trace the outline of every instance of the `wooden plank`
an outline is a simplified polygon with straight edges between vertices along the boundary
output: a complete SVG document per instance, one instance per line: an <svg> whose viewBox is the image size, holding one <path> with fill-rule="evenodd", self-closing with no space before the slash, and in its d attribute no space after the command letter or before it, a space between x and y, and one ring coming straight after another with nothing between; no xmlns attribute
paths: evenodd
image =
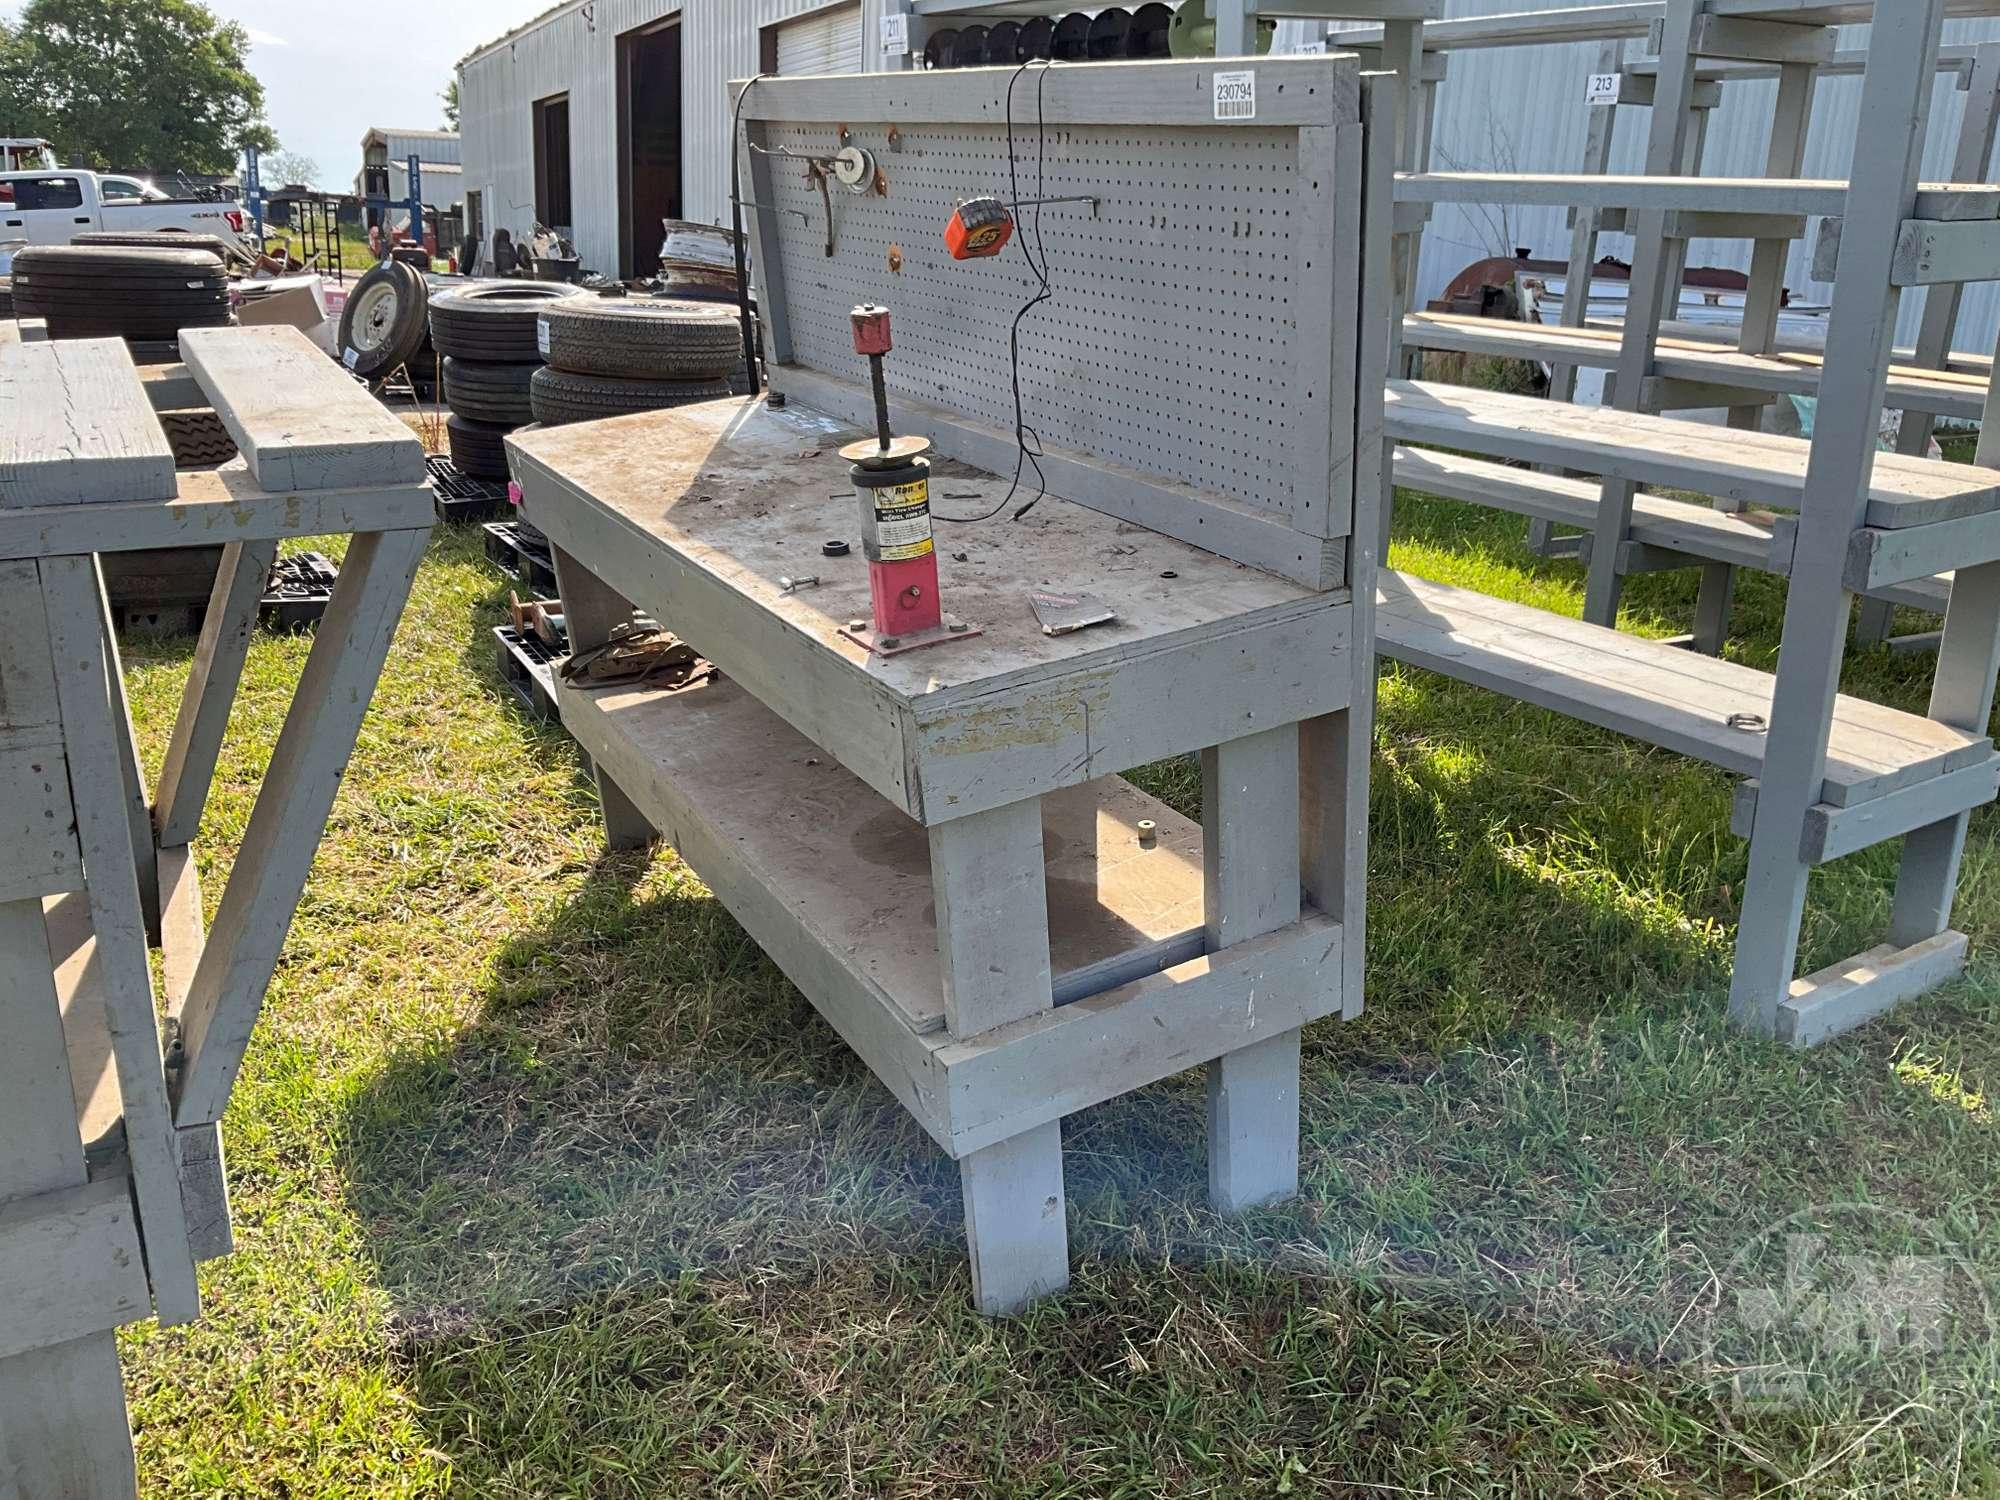
<svg viewBox="0 0 2000 1500"><path fill-rule="evenodd" d="M0 904L82 889L82 867L75 832L69 779L60 735L49 731L0 729L0 785L8 788L5 804L0 809Z"/></svg>
<svg viewBox="0 0 2000 1500"><path fill-rule="evenodd" d="M741 110L746 121L885 121L907 127L913 124L985 124L1004 117L1010 68L951 70L951 76L917 70L895 80L895 88L885 88L879 73L786 79L781 87L751 88ZM1188 78L1185 62L1158 61L1100 63L1086 76L1051 68L1036 114L1050 126L1112 125L1229 127L1232 121L1217 118L1206 67L1182 89L1168 86ZM1358 66L1354 56L1242 57L1241 66L1256 75L1257 116L1241 123L1260 130L1276 126L1332 126L1357 118Z"/></svg>
<svg viewBox="0 0 2000 1500"><path fill-rule="evenodd" d="M630 600L612 590L559 545L552 552L570 653L574 656L607 643L614 630L631 623L637 614ZM602 766L592 765L592 775L597 786L608 849L629 850L645 848L657 837L657 831Z"/></svg>
<svg viewBox="0 0 2000 1500"><path fill-rule="evenodd" d="M157 787L154 818L161 846L186 845L197 833L276 550L276 541L225 544Z"/></svg>
<svg viewBox="0 0 2000 1500"><path fill-rule="evenodd" d="M270 493L261 487L240 459L217 469L181 473L168 500L13 510L0 505L0 559L147 549L419 528L436 522L434 495L428 487Z"/></svg>
<svg viewBox="0 0 2000 1500"><path fill-rule="evenodd" d="M1299 796L1300 734L1293 724L1210 747L1202 754L1205 897L1205 923L1211 953L1297 924L1301 913ZM1208 1064L1209 1186L1211 1204L1220 1212L1233 1213L1295 1195L1298 1179L1300 1030L1291 1028L1221 1056Z"/></svg>
<svg viewBox="0 0 2000 1500"><path fill-rule="evenodd" d="M1814 445L1798 439L1737 430L1721 443L1710 426L1641 414L1571 406L1459 387L1392 380L1387 395L1388 421L1396 438L1674 487L1744 503L1798 507ZM1869 525L1893 529L1984 513L2000 507L2000 471L1884 453L1876 459L1866 520Z"/></svg>
<svg viewBox="0 0 2000 1500"><path fill-rule="evenodd" d="M1817 804L1809 811L1800 855L1809 863L1818 866L1990 803L2000 791L2000 759L1988 759L1850 807ZM1732 811L1731 831L1741 838L1751 837L1759 782L1753 778L1738 785Z"/></svg>
<svg viewBox="0 0 2000 1500"><path fill-rule="evenodd" d="M138 1230L126 1181L120 1178L0 1201L0 1361L116 1328L151 1316L151 1303Z"/></svg>
<svg viewBox="0 0 2000 1500"><path fill-rule="evenodd" d="M161 891L161 968L167 1016L177 1027L206 942L204 914L198 873L191 849L183 845L161 848L158 857ZM218 1124L211 1122L176 1131L183 1199L188 1218L190 1246L197 1262L224 1257L234 1250L223 1147Z"/></svg>
<svg viewBox="0 0 2000 1500"><path fill-rule="evenodd" d="M1839 216L1847 212L1848 184L1838 181L1795 179L1629 176L1584 174L1432 172L1398 175L1396 190L1399 201L1433 203L1504 203L1521 207L1536 206L1823 216ZM1982 185L1926 184L1919 191L1914 217L1941 220L1986 220L2000 216L2000 188Z"/></svg>
<svg viewBox="0 0 2000 1500"><path fill-rule="evenodd" d="M1698 57L1777 63L1825 63L1834 56L1835 32L1828 27L1709 14L1698 17L1692 50Z"/></svg>
<svg viewBox="0 0 2000 1500"><path fill-rule="evenodd" d="M114 338L11 345L0 350L0 509L163 500L177 492L173 454L122 341Z"/></svg>
<svg viewBox="0 0 2000 1500"><path fill-rule="evenodd" d="M1397 447L1394 471L1397 485L1442 497L1498 508L1568 526L1593 528L1600 491L1595 483L1434 450ZM1762 512L1727 512L1643 492L1635 497L1631 533L1637 543L1684 552L1698 557L1782 573L1770 519Z"/></svg>
<svg viewBox="0 0 2000 1500"><path fill-rule="evenodd" d="M139 366L139 374L142 386L154 411L158 413L206 409L211 405L208 396L183 363Z"/></svg>
<svg viewBox="0 0 2000 1500"><path fill-rule="evenodd" d="M859 778L912 816L940 822L1215 742L1245 722L1342 707L1352 687L1321 669L1348 633L1347 596L1305 589L1051 496L1019 523L939 527L940 588L948 610L982 627L978 638L882 659L841 634L848 620L871 614L864 557L801 556L801 543L853 525L846 501L830 506L822 465L852 430L815 413L727 401L510 438L529 518L614 590L661 619ZM1117 623L1060 637L1044 636L1024 602L1031 590L1073 577L1117 609ZM983 515L1006 497L1008 482L992 474L940 462L932 481L940 514ZM785 593L781 577L815 573L820 586Z"/></svg>
<svg viewBox="0 0 2000 1500"><path fill-rule="evenodd" d="M1929 581L1960 567L1970 567L2000 559L2000 516L1985 514L1923 526L1889 531L1867 528L1856 531L1851 538L1845 576L1849 589L1868 594L1910 582ZM1933 606L1943 602L1948 593L1933 602Z"/></svg>
<svg viewBox="0 0 2000 1500"><path fill-rule="evenodd" d="M221 1119L306 877L427 541L427 529L358 535L352 540L271 760L181 1015L186 1062L176 1101L175 1123L184 1128Z"/></svg>
<svg viewBox="0 0 2000 1500"><path fill-rule="evenodd" d="M1038 800L1027 800L930 827L928 831L930 875L935 902L936 945L947 1028L956 1038L972 1036L1053 1007L1049 921L1042 815Z"/></svg>
<svg viewBox="0 0 2000 1500"><path fill-rule="evenodd" d="M124 776L119 761L102 631L102 583L92 556L46 559L40 567L81 848L88 877L88 902L111 1047L116 1066L134 1192L145 1227L148 1269L161 1324L190 1322L200 1310L179 1184L178 1158L168 1106L162 1049L148 959L147 930L129 824L124 815Z"/></svg>
<svg viewBox="0 0 2000 1500"><path fill-rule="evenodd" d="M612 766L644 814L670 843L687 834L689 807L732 849L732 861L753 871L803 914L815 938L853 970L852 985L873 997L914 1034L940 1033L945 1029L930 847L924 830L759 703L742 685L726 678L675 694L610 690L563 694L565 720L596 762ZM1080 979L1130 949L1186 956L1185 941L1201 928L1201 838L1198 826L1116 777L1048 795L1037 837L1048 891L1048 949L1056 990L1066 999L1081 995ZM1155 847L1140 847L1138 824L1150 818L1158 827ZM857 879L850 857L867 873Z"/></svg>
<svg viewBox="0 0 2000 1500"><path fill-rule="evenodd" d="M1767 674L1460 589L1386 571L1381 577L1377 643L1383 655L1474 683L1703 760L1739 775L1756 776L1762 768L1765 734L1728 727L1734 714L1770 717L1774 682ZM1988 758L1991 742L1925 719L1843 696L1838 701L1819 801L1850 806Z"/></svg>
<svg viewBox="0 0 2000 1500"><path fill-rule="evenodd" d="M1810 1048L1860 1026L1909 999L1914 998L1957 976L1964 968L1969 944L1965 933L1947 931L1906 948L1885 944L1791 983L1787 997L1777 1006L1776 1039L1799 1049Z"/></svg>
<svg viewBox="0 0 2000 1500"><path fill-rule="evenodd" d="M1217 953L1200 956L1148 977L967 1040L949 1039L937 1048L936 1059L945 1071L952 1149L966 1153L1261 1042L1341 1011L1342 927L1335 919L1314 913L1299 923Z"/></svg>
<svg viewBox="0 0 2000 1500"><path fill-rule="evenodd" d="M257 482L270 491L361 489L423 484L427 477L423 448L415 433L296 329L288 326L188 329L179 340L184 361L206 394Z"/></svg>
<svg viewBox="0 0 2000 1500"><path fill-rule="evenodd" d="M1901 287L1951 285L2000 280L2000 221L1978 222L1937 222L1914 219L1904 221L1893 261L1892 284Z"/></svg>
<svg viewBox="0 0 2000 1500"><path fill-rule="evenodd" d="M975 1309L989 1317L1015 1317L1041 1298L1059 1291L1068 1284L1068 1248L1059 1123L1050 1122L962 1158L959 1165Z"/></svg>

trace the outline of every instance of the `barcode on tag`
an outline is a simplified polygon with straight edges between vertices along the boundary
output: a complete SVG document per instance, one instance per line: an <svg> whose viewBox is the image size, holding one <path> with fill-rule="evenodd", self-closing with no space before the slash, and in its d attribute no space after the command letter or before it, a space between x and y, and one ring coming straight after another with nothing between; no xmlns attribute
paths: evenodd
<svg viewBox="0 0 2000 1500"><path fill-rule="evenodd" d="M549 324L545 320L537 319L537 343L539 352L545 360L550 352L551 345Z"/></svg>
<svg viewBox="0 0 2000 1500"><path fill-rule="evenodd" d="M1218 120L1250 120L1256 117L1255 73L1251 71L1217 72L1214 76L1214 118Z"/></svg>
<svg viewBox="0 0 2000 1500"><path fill-rule="evenodd" d="M881 50L886 54L904 54L910 52L909 27L908 15L884 15L881 20Z"/></svg>
<svg viewBox="0 0 2000 1500"><path fill-rule="evenodd" d="M357 368L361 353L358 347L350 346L345 352L343 359L344 366L351 371Z"/></svg>
<svg viewBox="0 0 2000 1500"><path fill-rule="evenodd" d="M1589 106L1613 105L1619 102L1622 84L1622 75L1618 73L1592 73L1588 80L1586 101Z"/></svg>

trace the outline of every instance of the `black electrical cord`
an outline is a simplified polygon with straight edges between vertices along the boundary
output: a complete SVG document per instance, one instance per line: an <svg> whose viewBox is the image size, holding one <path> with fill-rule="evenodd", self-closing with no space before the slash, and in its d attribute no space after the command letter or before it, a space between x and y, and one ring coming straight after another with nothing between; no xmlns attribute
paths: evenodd
<svg viewBox="0 0 2000 1500"><path fill-rule="evenodd" d="M1039 460L1045 454L1039 434L1025 420L1020 367L1020 330L1025 317L1052 297L1046 248L1041 229L1041 206L1037 200L1032 220L1035 249L1029 250L1029 233L1024 226L1017 238L1023 255L1038 284L1036 290L1017 312L1010 328L1011 385L1016 417L1017 463L1009 492L993 510L978 516L951 516L933 512L937 520L957 524L974 524L990 520L1008 508L1020 491L1026 468L1033 467L1039 492L1015 511L1011 519L1017 521L1026 516L1047 494L1046 478ZM1006 121L1012 205L1021 203L1014 131L1014 89L1022 75L1037 64L1033 61L1022 63L1010 80L1006 98ZM1046 147L1045 83L1051 63L1041 60L1037 88L1037 170L1035 199L1044 198Z"/></svg>
<svg viewBox="0 0 2000 1500"><path fill-rule="evenodd" d="M754 323L751 310L740 177L742 152L738 149L743 105L751 90L769 74L761 73L750 79L739 94L734 107L730 142L732 223L740 321L750 395L761 393Z"/></svg>

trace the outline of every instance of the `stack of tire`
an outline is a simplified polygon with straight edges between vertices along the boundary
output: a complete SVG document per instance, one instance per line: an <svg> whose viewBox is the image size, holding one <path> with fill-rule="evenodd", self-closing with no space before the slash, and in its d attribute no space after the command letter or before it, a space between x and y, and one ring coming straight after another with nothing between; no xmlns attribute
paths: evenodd
<svg viewBox="0 0 2000 1500"><path fill-rule="evenodd" d="M227 261L232 253L231 245L219 236L169 231L87 231L73 236L70 243L76 246L104 246L128 248L202 250L213 254L218 260ZM239 245L235 253L245 254Z"/></svg>
<svg viewBox="0 0 2000 1500"><path fill-rule="evenodd" d="M430 343L429 284L424 272L394 259L372 268L357 281L343 309L338 336L342 361L349 370L378 389L400 371L405 372L419 398L432 394L436 357Z"/></svg>
<svg viewBox="0 0 2000 1500"><path fill-rule="evenodd" d="M733 393L731 376L743 368L744 352L738 310L730 305L665 299L588 297L550 306L541 312L544 364L532 377L531 402L534 420L547 427L664 409L726 397Z"/></svg>
<svg viewBox="0 0 2000 1500"><path fill-rule="evenodd" d="M137 342L173 342L187 328L227 326L233 322L226 271L221 260L209 250L90 245L86 246L31 246L15 253L12 268L12 288L17 316L46 319L50 339L115 337Z"/></svg>
<svg viewBox="0 0 2000 1500"><path fill-rule="evenodd" d="M452 462L463 474L500 481L509 478L503 440L511 432L536 420L530 387L543 362L537 321L546 311L590 297L583 289L562 284L519 280L501 280L474 284L435 296L430 303L431 338L443 357L443 397L450 412L446 429Z"/></svg>

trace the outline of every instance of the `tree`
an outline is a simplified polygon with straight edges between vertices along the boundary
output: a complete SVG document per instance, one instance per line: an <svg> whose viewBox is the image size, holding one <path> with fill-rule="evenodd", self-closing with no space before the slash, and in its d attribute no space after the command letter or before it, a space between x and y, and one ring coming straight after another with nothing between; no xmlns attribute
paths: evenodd
<svg viewBox="0 0 2000 1500"><path fill-rule="evenodd" d="M319 167L315 160L300 153L288 151L276 151L260 156L260 177L268 189L298 184L313 189L319 186Z"/></svg>
<svg viewBox="0 0 2000 1500"><path fill-rule="evenodd" d="M442 94L445 128L456 132L460 127L460 89L458 76L453 75Z"/></svg>
<svg viewBox="0 0 2000 1500"><path fill-rule="evenodd" d="M199 0L30 0L11 33L0 37L0 97L10 133L47 136L64 159L105 166L222 173L232 170L243 147L276 150L277 138L263 118L264 92L247 65L248 36L238 23L221 21Z"/></svg>

